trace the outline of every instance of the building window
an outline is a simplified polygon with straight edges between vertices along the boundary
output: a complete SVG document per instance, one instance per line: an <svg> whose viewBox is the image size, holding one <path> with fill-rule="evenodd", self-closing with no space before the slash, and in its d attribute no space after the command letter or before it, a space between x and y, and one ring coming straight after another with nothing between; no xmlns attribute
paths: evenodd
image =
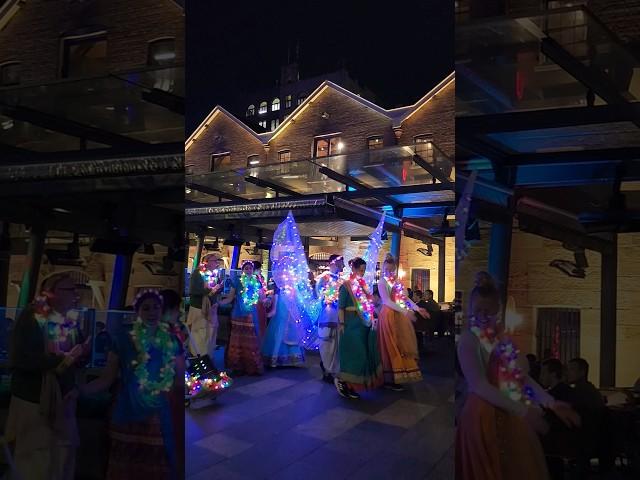
<svg viewBox="0 0 640 480"><path fill-rule="evenodd" d="M328 156L341 154L344 149L344 145L339 136L335 136L329 137L316 138L314 144L314 157L317 158L327 157Z"/></svg>
<svg viewBox="0 0 640 480"><path fill-rule="evenodd" d="M273 119L275 120L271 120L271 131L275 130L279 125L279 119Z"/></svg>
<svg viewBox="0 0 640 480"><path fill-rule="evenodd" d="M8 62L0 66L0 86L5 86L16 85L20 83L20 62Z"/></svg>
<svg viewBox="0 0 640 480"><path fill-rule="evenodd" d="M301 105L305 100L306 99L306 95L303 93L302 93L298 95L297 101L297 105Z"/></svg>
<svg viewBox="0 0 640 480"><path fill-rule="evenodd" d="M258 122L259 126L261 126L261 127L266 129L267 127L267 121L265 120L263 120Z"/></svg>
<svg viewBox="0 0 640 480"><path fill-rule="evenodd" d="M268 102L264 101L260 103L259 110L259 114L263 114L267 113L268 107L267 103Z"/></svg>
<svg viewBox="0 0 640 480"><path fill-rule="evenodd" d="M260 155L256 154L252 155L250 155L247 159L247 165L248 167L255 166L259 164L260 164Z"/></svg>
<svg viewBox="0 0 640 480"><path fill-rule="evenodd" d="M372 136L367 139L368 143L368 149L371 150L379 149L383 148L383 137L381 136Z"/></svg>
<svg viewBox="0 0 640 480"><path fill-rule="evenodd" d="M274 98L271 104L271 109L272 111L276 111L280 110L280 99L278 98Z"/></svg>
<svg viewBox="0 0 640 480"><path fill-rule="evenodd" d="M224 153L212 154L211 157L210 171L217 171L226 170L230 169L231 165L231 161L230 152L226 152Z"/></svg>
<svg viewBox="0 0 640 480"><path fill-rule="evenodd" d="M287 162L291 161L291 151L289 150L283 150L278 152L278 159L280 163Z"/></svg>
<svg viewBox="0 0 640 480"><path fill-rule="evenodd" d="M246 116L249 117L255 115L255 107L252 103L251 105L249 105L246 112Z"/></svg>
<svg viewBox="0 0 640 480"><path fill-rule="evenodd" d="M61 75L63 78L95 76L107 73L108 69L107 60L107 40L105 31L87 34L70 36L62 39L62 62Z"/></svg>
<svg viewBox="0 0 640 480"><path fill-rule="evenodd" d="M425 134L414 137L414 143L415 153L424 159L428 161L433 161L433 136L429 134Z"/></svg>
<svg viewBox="0 0 640 480"><path fill-rule="evenodd" d="M285 108L291 108L292 104L292 95L287 95L285 98Z"/></svg>
<svg viewBox="0 0 640 480"><path fill-rule="evenodd" d="M156 39L149 43L147 64L151 66L162 66L174 64L176 60L175 39L173 38Z"/></svg>

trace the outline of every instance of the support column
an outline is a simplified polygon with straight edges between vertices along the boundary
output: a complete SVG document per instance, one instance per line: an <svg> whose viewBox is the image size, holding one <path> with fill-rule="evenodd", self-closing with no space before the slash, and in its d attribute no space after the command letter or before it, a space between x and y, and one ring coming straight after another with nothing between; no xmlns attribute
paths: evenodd
<svg viewBox="0 0 640 480"><path fill-rule="evenodd" d="M109 304L109 310L120 310L124 308L126 300L129 284L131 274L133 254L131 255L118 255L116 256L112 280Z"/></svg>
<svg viewBox="0 0 640 480"><path fill-rule="evenodd" d="M192 271L194 271L198 268L202 254L204 243L205 238L205 234L206 233L202 232L197 235L196 253L193 260Z"/></svg>
<svg viewBox="0 0 640 480"><path fill-rule="evenodd" d="M616 360L617 346L616 342L617 328L617 262L618 258L617 243L618 239L616 234L611 234L609 237L612 244L612 250L607 253L603 253L601 257L601 292L600 359L600 387L614 387L616 382Z"/></svg>
<svg viewBox="0 0 640 480"><path fill-rule="evenodd" d="M391 244L390 246L391 254L396 260L399 265L400 261L401 238L401 232L391 232Z"/></svg>
<svg viewBox="0 0 640 480"><path fill-rule="evenodd" d="M238 269L241 250L241 246L237 245L232 248L233 249L230 268L233 270Z"/></svg>
<svg viewBox="0 0 640 480"><path fill-rule="evenodd" d="M46 229L43 225L32 226L30 235L27 255L18 304L18 308L25 308L32 300L36 292L38 278L39 276L46 235Z"/></svg>
<svg viewBox="0 0 640 480"><path fill-rule="evenodd" d="M7 306L8 287L10 282L10 259L11 255L10 250L10 236L9 232L10 226L10 222L0 222L0 308Z"/></svg>
<svg viewBox="0 0 640 480"><path fill-rule="evenodd" d="M512 220L508 223L495 223L492 225L491 232L488 269L495 282L500 294L503 318L505 313L508 288L509 271L511 251L512 231Z"/></svg>
<svg viewBox="0 0 640 480"><path fill-rule="evenodd" d="M445 294L446 274L445 270L446 266L446 236L443 240L442 245L438 246L438 293L437 302L445 302Z"/></svg>

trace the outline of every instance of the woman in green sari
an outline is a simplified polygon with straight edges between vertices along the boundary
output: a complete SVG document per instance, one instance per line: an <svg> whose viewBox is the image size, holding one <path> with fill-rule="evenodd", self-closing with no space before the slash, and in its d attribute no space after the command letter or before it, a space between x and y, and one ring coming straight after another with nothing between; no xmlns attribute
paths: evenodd
<svg viewBox="0 0 640 480"><path fill-rule="evenodd" d="M339 326L340 330L339 347L339 357L340 371L336 385L339 394L345 397L354 398L359 398L357 391L368 390L379 387L383 383L382 368L376 334L373 328L374 312L373 298L363 277L366 270L366 262L361 258L357 257L349 262L352 272L349 280L344 282L339 291Z"/></svg>

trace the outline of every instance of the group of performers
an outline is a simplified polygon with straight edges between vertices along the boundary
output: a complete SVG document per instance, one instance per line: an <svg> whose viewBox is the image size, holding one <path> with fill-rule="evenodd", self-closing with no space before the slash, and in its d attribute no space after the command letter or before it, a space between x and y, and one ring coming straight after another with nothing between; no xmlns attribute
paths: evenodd
<svg viewBox="0 0 640 480"><path fill-rule="evenodd" d="M184 372L183 337L175 314L180 308L180 296L175 292L151 290L142 290L133 301L136 318L132 325L123 324L112 336L106 365L99 378L84 384L77 383L77 371L86 363L90 350L90 337L85 338L79 322L78 297L74 280L67 273L51 276L43 286L42 295L18 317L10 346L11 398L6 433L7 440L14 445L15 467L21 478L37 480L70 480L75 478L76 452L80 442L76 416L78 398L108 391L114 386L110 409L109 428L110 444L106 479L151 478L169 480L181 478L184 470Z"/></svg>
<svg viewBox="0 0 640 480"><path fill-rule="evenodd" d="M198 274L191 281L192 306L187 320L194 338L192 353L214 353L219 306L231 305L231 331L225 355L225 368L232 375L262 375L265 368L305 365L305 348L319 348L324 381L333 383L341 397L359 398L358 392L384 386L397 392L405 389L401 385L422 380L414 323L416 311L426 318L429 314L409 299L405 289L398 279L396 261L390 254L385 258L378 286L371 289L365 280L366 263L361 257L349 261L350 273L344 274L344 258L334 253L329 259L329 269L308 283L313 286L313 298L305 300L319 304L319 314L313 324L315 341L310 346L302 340L301 310L296 307L295 296L300 294L291 281L268 287L253 262L246 260L241 265L241 272L232 282L227 294L221 298L221 283L218 272L220 259L213 255L205 257Z"/></svg>

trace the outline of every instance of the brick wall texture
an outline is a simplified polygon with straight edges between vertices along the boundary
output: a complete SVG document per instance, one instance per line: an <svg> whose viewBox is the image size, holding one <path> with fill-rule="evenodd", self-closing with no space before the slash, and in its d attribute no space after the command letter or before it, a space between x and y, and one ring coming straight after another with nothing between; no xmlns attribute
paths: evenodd
<svg viewBox="0 0 640 480"><path fill-rule="evenodd" d="M177 61L184 61L184 11L171 0L97 0L89 2L72 2L68 0L27 0L9 23L0 33L0 64L9 61L21 61L21 82L25 84L50 82L60 78L61 62L61 39L66 35L83 27L100 26L107 30L108 71L126 70L146 66L148 41L164 37L175 37Z"/></svg>

